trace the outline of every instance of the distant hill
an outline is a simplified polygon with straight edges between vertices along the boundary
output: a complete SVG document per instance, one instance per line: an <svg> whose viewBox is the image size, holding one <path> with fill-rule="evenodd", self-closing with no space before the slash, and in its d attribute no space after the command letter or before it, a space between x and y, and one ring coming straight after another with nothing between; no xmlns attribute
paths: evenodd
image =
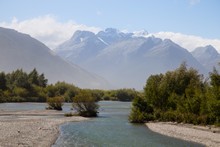
<svg viewBox="0 0 220 147"><path fill-rule="evenodd" d="M78 31L73 35L71 39L58 46L55 50L56 53L65 59L73 63L76 63L86 69L93 72L103 76L104 77L120 88L131 88L142 89L146 81L147 77L152 74L156 74L163 73L169 70L172 70L178 67L181 63L185 61L189 67L193 67L197 69L202 73L207 74L208 72L187 50L181 47L168 39L163 40L159 38L155 38L154 36L142 37L137 34L129 33L124 33L112 28L109 28L104 31L100 31L99 33L95 34L91 32L85 31Z"/></svg>
<svg viewBox="0 0 220 147"><path fill-rule="evenodd" d="M208 69L206 70L212 71L214 66L218 69L220 69L218 65L219 62L220 64L220 55L214 47L210 45L204 47L200 47L196 48L193 52L192 50L192 55L206 68Z"/></svg>
<svg viewBox="0 0 220 147"><path fill-rule="evenodd" d="M17 69L21 69L21 68L25 71L30 71L36 68L40 73L44 73L46 77L49 81L49 83L54 83L58 81L63 81L74 84L82 88L99 88L103 89L105 88L109 88L108 82L102 78L94 74L90 73L73 63L69 63L64 60L58 56L46 46L40 42L26 34L23 34L11 29L0 28L0 71L9 72Z"/></svg>

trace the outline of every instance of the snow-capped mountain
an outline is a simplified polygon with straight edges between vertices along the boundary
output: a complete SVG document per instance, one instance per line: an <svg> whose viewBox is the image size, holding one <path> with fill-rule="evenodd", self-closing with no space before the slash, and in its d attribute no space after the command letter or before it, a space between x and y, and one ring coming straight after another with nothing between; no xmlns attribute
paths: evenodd
<svg viewBox="0 0 220 147"><path fill-rule="evenodd" d="M72 83L80 87L85 88L108 88L108 83L104 79L96 75L92 74L81 68L73 63L69 63L64 60L58 56L46 46L40 42L26 34L23 34L11 29L0 28L0 71L9 72L18 69L22 69L28 72L36 68L40 73L44 73L47 79L48 77L49 83L54 83L58 81L65 81L69 83Z"/></svg>
<svg viewBox="0 0 220 147"><path fill-rule="evenodd" d="M142 89L146 81L147 77L152 74L156 74L163 73L169 70L172 70L176 68L183 62L187 62L187 65L194 67L201 72L206 74L207 72L205 68L185 49L176 44L170 40L167 39L165 40L151 36L146 37L146 33L141 32L145 37L139 37L138 33L124 33L119 31L115 29L106 29L106 30L92 35L90 39L92 40L100 40L99 44L98 42L93 41L93 43L88 43L85 39L78 43L74 43L70 40L62 44L55 50L58 54L66 59L71 62L77 63L84 68L88 70L103 76L112 83L121 88L125 88L123 87ZM86 54L85 51L89 51L93 53ZM76 57L69 57L70 54L74 55ZM71 43L75 45L70 46ZM80 47L83 46L83 49ZM83 57L87 56L87 58ZM76 34L72 35L75 36Z"/></svg>
<svg viewBox="0 0 220 147"><path fill-rule="evenodd" d="M58 54L64 58L69 61L71 61L74 63L80 64L82 62L96 55L99 51L107 46L105 42L98 37L93 33L88 31L76 31L72 37L71 38L71 39L62 44L57 48L54 51Z"/></svg>
<svg viewBox="0 0 220 147"><path fill-rule="evenodd" d="M220 61L220 55L214 47L210 45L204 47L200 47L196 48L193 52L192 50L192 55L206 68L210 71L212 71L213 67L219 68L218 64Z"/></svg>
<svg viewBox="0 0 220 147"><path fill-rule="evenodd" d="M114 43L128 39L134 34L132 33L124 33L119 31L119 30L112 28L108 28L103 31L101 31L97 33L97 37L102 40L108 45L110 45Z"/></svg>

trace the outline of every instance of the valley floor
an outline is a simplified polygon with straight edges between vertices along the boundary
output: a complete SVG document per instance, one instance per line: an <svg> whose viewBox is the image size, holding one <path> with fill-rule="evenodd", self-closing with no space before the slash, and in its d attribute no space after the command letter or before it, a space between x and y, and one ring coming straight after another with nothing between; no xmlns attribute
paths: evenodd
<svg viewBox="0 0 220 147"><path fill-rule="evenodd" d="M168 122L148 122L150 123L146 123L147 127L151 130L158 133L168 136L177 138L189 141L197 142L198 143L206 145L204 146L215 147L219 147L220 145L220 128L200 126L197 126L189 124L180 124Z"/></svg>
<svg viewBox="0 0 220 147"><path fill-rule="evenodd" d="M87 120L87 118L79 117L64 117L64 113L62 112L51 110L43 110L21 111L4 111L0 110L0 146L20 147L27 146L34 146L39 147L43 146L46 147L50 147L56 140L59 134L59 125L66 122L79 121ZM178 138L189 141L197 142L211 147L220 147L220 128L198 126L186 124L181 124L165 122L151 122L146 124L149 129L155 132L165 135Z"/></svg>
<svg viewBox="0 0 220 147"><path fill-rule="evenodd" d="M20 147L25 146L46 147L50 147L56 140L59 134L59 125L66 122L77 121L81 121L86 120L86 118L80 117L64 117L64 116L63 112L60 112L52 110L39 110L35 111L18 111L14 112L10 111L0 111L0 146Z"/></svg>

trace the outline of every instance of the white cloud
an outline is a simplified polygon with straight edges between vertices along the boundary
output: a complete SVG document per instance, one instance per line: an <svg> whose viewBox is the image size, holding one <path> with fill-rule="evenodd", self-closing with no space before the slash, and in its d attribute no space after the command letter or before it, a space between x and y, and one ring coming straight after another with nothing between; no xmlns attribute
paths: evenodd
<svg viewBox="0 0 220 147"><path fill-rule="evenodd" d="M73 34L76 30L86 30L91 31L95 33L99 31L100 29L101 28L93 27L89 27L85 25L79 24L76 23L71 20L61 23L63 22L58 22L55 17L50 15L45 15L47 16L42 16L34 18L28 20L20 21L16 18L13 18L11 22L0 22L0 26L2 27L14 29L20 32L24 33L29 34L33 37L44 43L53 50L57 45L69 39Z"/></svg>
<svg viewBox="0 0 220 147"><path fill-rule="evenodd" d="M47 16L42 16L34 18L27 20L20 21L16 18L12 18L11 22L0 22L0 26L3 27L7 28L11 28L24 33L29 34L33 37L44 43L52 49L53 49L58 45L63 42L69 39L73 34L76 30L87 30L96 33L102 29L95 27L90 27L82 24L78 24L72 21L72 20L65 22L59 22L55 17L50 15L45 15ZM209 45L210 45L214 46L220 53L220 39L208 39L196 36L191 35L187 35L179 33L167 32L160 32L156 33L151 34L162 39L168 38L172 40L181 46L191 51L197 47Z"/></svg>
<svg viewBox="0 0 220 147"><path fill-rule="evenodd" d="M168 38L175 42L181 46L189 50L190 51L194 50L197 47L205 46L207 45L211 45L217 49L220 54L220 39L208 39L197 36L181 34L182 33L165 32L160 32L158 33L153 33L154 36L157 37L164 39Z"/></svg>

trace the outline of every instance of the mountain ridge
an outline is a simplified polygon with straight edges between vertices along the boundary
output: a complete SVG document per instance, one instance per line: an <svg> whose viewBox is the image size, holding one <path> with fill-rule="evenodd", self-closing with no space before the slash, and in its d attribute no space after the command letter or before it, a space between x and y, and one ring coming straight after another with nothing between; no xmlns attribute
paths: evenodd
<svg viewBox="0 0 220 147"><path fill-rule="evenodd" d="M219 68L218 64L220 61L220 55L216 49L212 46L210 45L206 45L208 46L200 47L196 48L191 52L194 57L205 67L210 71L212 71L214 66L215 67L218 69L220 69L220 66Z"/></svg>
<svg viewBox="0 0 220 147"><path fill-rule="evenodd" d="M83 58L83 60L77 60L81 58L80 54L77 58L66 58L62 53L63 49L58 46L56 50L58 55L59 55L71 62L77 63L84 68L97 74L101 75L113 83L114 83L120 88L133 88L142 89L144 85L145 79L152 74L157 74L166 72L168 70L172 70L176 68L183 62L187 62L188 65L193 67L197 69L202 73L207 74L208 72L188 51L172 41L168 39L163 40L159 38L152 36L144 37L140 37L132 33L125 33L118 31L115 29L106 29L105 31L101 31L97 33L94 37L102 40L106 46L92 46L84 41L79 44L84 44L83 50L94 50L93 54L87 54L88 58ZM69 52L76 55L75 50L81 50L80 46L74 46ZM62 45L66 45L65 41ZM96 47L98 47L98 51L96 51Z"/></svg>
<svg viewBox="0 0 220 147"><path fill-rule="evenodd" d="M0 59L0 70L6 72L10 72L17 69L22 69L29 72L35 68L40 72L45 74L48 79L50 83L54 83L58 81L63 81L74 84L82 88L102 88L107 87L108 83L102 78L94 74L92 74L73 63L68 62L64 61L61 57L57 55L45 45L37 40L33 38L29 35L21 33L12 29L0 28L0 52L1 50Z"/></svg>

